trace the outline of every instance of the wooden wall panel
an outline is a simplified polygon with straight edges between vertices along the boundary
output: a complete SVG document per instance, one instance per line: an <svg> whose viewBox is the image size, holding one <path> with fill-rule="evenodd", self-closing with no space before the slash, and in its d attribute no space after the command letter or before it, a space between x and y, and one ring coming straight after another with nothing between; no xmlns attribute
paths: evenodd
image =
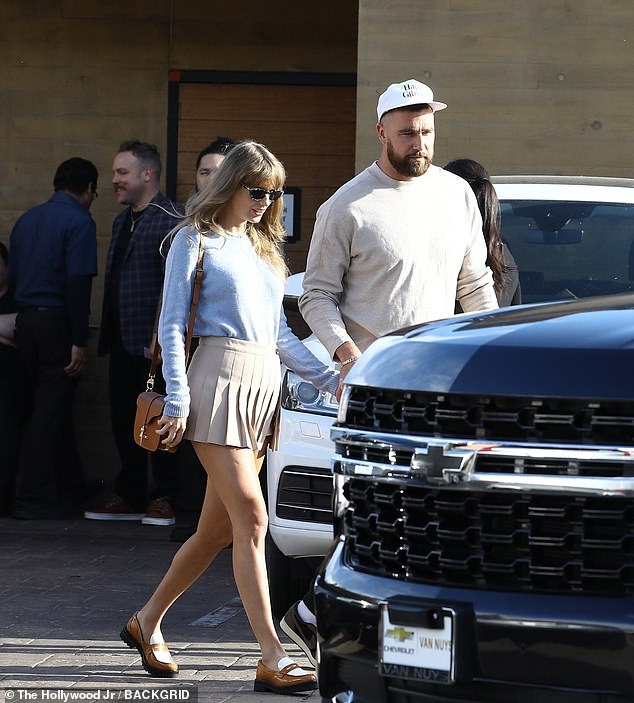
<svg viewBox="0 0 634 703"><path fill-rule="evenodd" d="M317 207L354 174L355 125L356 121L356 89L352 87L323 86L197 84L181 84L180 103L177 194L179 200L185 200L193 190L195 161L198 151L219 136L227 136L237 140L251 138L265 144L284 163L287 173L287 184L301 189L301 233L298 241L286 244L286 256L291 273L303 270Z"/></svg>
<svg viewBox="0 0 634 703"><path fill-rule="evenodd" d="M449 108L436 116L436 163L440 165L455 157L466 156L480 160L494 173L528 173L633 176L634 135L629 124L634 97L634 4L629 0L484 0L359 0L357 171L377 156L378 146L374 130L376 102L379 94L392 82L415 78L431 85L437 98L448 103Z"/></svg>

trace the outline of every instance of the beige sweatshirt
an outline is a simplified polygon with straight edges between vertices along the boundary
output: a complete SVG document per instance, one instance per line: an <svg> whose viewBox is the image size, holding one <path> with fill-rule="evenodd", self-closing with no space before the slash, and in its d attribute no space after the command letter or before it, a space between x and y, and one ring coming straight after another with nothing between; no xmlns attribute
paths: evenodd
<svg viewBox="0 0 634 703"><path fill-rule="evenodd" d="M498 308L491 273L486 264L486 249L478 206L470 187L464 180L436 166L431 166L425 175L409 181L397 181L385 175L375 162L339 189L318 210L304 277L304 292L299 301L302 316L332 356L340 345L352 339L362 351L378 337L411 325L452 316L457 298L465 311Z"/></svg>

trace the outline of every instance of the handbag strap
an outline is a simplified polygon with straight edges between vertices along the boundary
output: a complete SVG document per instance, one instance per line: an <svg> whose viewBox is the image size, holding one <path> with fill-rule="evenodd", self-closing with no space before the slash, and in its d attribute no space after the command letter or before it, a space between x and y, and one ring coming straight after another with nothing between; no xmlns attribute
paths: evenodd
<svg viewBox="0 0 634 703"><path fill-rule="evenodd" d="M198 257L194 277L194 283L186 332L185 351L185 358L188 359L191 347L194 326L199 299L203 273L204 250L203 245L202 235L199 235L199 244ZM161 351L158 339L156 339L153 351L146 389L148 391L153 391L154 380L158 367Z"/></svg>

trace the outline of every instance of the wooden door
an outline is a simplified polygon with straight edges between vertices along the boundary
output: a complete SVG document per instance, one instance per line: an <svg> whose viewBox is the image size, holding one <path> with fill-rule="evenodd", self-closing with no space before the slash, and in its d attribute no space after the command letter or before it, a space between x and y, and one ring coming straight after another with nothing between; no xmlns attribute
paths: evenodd
<svg viewBox="0 0 634 703"><path fill-rule="evenodd" d="M286 244L287 262L292 273L303 271L317 208L341 185L354 175L355 126L356 116L356 88L352 86L181 83L179 90L177 177L177 199L182 202L193 192L195 159L199 151L219 136L226 136L235 140L253 139L266 145L284 164L287 171L287 186L299 189L301 220L298 237Z"/></svg>

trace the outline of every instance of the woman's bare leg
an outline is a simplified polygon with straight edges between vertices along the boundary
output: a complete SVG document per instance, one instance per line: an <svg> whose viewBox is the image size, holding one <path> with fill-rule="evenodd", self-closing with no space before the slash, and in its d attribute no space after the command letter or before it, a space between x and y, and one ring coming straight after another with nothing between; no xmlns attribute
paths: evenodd
<svg viewBox="0 0 634 703"><path fill-rule="evenodd" d="M236 584L251 626L262 651L262 660L265 666L276 670L279 661L286 653L277 635L272 618L266 568L264 542L268 524L268 518L258 476L262 457L247 449L208 444L197 444L196 450L204 466L213 466L214 487L223 503L231 522L233 534L233 567Z"/></svg>
<svg viewBox="0 0 634 703"><path fill-rule="evenodd" d="M177 551L167 572L146 604L142 607L137 616L145 639L149 641L152 634L160 630L160 624L166 612L179 596L202 575L222 549L232 541L231 523L222 501L219 497L210 474L211 466L203 465L208 474L206 490L197 530Z"/></svg>

